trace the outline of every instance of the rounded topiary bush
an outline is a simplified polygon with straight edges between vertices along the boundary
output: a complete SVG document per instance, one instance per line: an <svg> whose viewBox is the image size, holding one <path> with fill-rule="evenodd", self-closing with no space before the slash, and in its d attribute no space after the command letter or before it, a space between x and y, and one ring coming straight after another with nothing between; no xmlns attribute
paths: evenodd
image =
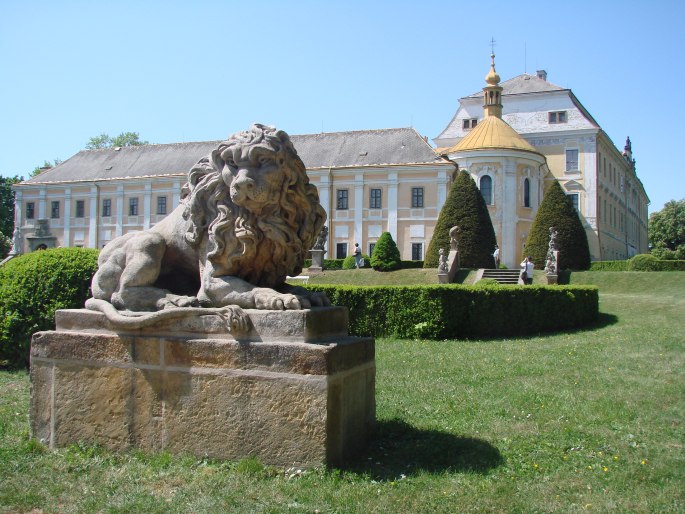
<svg viewBox="0 0 685 514"><path fill-rule="evenodd" d="M632 271L659 271L660 269L659 262L657 258L652 255L648 254L638 254L631 258L628 262L627 270Z"/></svg>
<svg viewBox="0 0 685 514"><path fill-rule="evenodd" d="M356 263L354 255L348 255L343 261L342 265L342 269L356 269ZM370 258L367 254L362 254L363 262L363 267L370 267Z"/></svg>
<svg viewBox="0 0 685 514"><path fill-rule="evenodd" d="M389 232L383 232L375 245L371 256L370 263L374 270L379 271L390 271L399 269L401 265L401 260L399 251L395 242Z"/></svg>
<svg viewBox="0 0 685 514"><path fill-rule="evenodd" d="M54 314L57 309L74 308L81 308L88 297L90 284L97 267L98 251L94 249L72 248L62 248L35 252L17 257L0 267L0 365L16 367L28 365L31 335L38 331L54 329Z"/></svg>

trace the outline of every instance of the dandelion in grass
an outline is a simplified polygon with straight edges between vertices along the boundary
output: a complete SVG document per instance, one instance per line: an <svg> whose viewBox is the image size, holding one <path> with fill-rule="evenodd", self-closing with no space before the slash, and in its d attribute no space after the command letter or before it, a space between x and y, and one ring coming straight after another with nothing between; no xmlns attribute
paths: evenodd
<svg viewBox="0 0 685 514"><path fill-rule="evenodd" d="M608 467L605 466L602 468L603 472L608 472Z"/></svg>
<svg viewBox="0 0 685 514"><path fill-rule="evenodd" d="M643 459L642 461L641 459L641 465L646 465L646 463L647 461Z"/></svg>

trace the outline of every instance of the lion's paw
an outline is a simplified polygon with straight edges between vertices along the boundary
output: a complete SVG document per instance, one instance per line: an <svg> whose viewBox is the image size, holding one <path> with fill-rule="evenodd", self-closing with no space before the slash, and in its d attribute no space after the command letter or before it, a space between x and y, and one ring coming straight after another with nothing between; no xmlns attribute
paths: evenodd
<svg viewBox="0 0 685 514"><path fill-rule="evenodd" d="M168 294L163 298L158 301L158 308L163 309L175 308L180 307L198 307L199 303L197 297L193 296L184 296L178 295Z"/></svg>
<svg viewBox="0 0 685 514"><path fill-rule="evenodd" d="M263 288L254 291L255 308L266 310L298 310L305 309L310 307L309 302L304 298L289 294L282 294L270 289Z"/></svg>

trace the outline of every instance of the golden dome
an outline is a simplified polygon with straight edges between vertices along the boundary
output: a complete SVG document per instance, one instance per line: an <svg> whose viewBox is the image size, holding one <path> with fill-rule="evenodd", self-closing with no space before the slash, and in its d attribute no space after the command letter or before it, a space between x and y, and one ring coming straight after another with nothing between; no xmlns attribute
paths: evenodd
<svg viewBox="0 0 685 514"><path fill-rule="evenodd" d="M498 85L500 81L500 77L495 70L495 66L494 59L495 55L494 52L491 56L491 67L488 73L485 78L486 83L490 85Z"/></svg>
<svg viewBox="0 0 685 514"><path fill-rule="evenodd" d="M495 116L489 116L480 121L475 128L455 145L448 149L445 153L451 153L465 151L485 149L508 149L519 150L540 153L503 120Z"/></svg>

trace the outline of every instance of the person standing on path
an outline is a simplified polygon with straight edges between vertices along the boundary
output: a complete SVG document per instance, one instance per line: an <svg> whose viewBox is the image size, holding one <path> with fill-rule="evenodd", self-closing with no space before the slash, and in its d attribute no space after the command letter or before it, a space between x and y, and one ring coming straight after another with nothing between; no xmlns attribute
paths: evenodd
<svg viewBox="0 0 685 514"><path fill-rule="evenodd" d="M356 268L358 269L363 266L363 261L361 249L358 243L355 243L355 246L353 254L354 254Z"/></svg>

